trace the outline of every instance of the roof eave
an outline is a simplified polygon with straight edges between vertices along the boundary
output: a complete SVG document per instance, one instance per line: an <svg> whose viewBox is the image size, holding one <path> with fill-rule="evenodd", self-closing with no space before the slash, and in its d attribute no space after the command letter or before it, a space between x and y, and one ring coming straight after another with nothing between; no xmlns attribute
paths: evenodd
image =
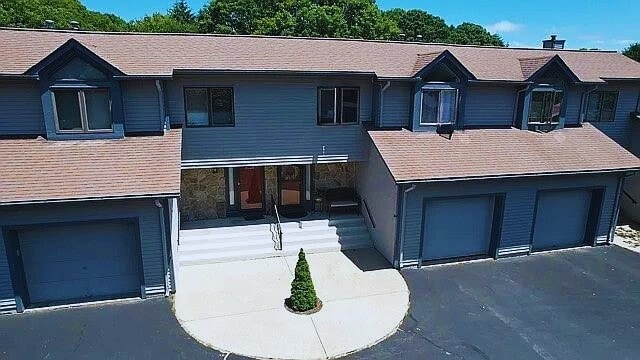
<svg viewBox="0 0 640 360"><path fill-rule="evenodd" d="M173 75L218 75L235 74L258 75L304 75L325 76L329 76L333 75L340 76L348 75L353 76L359 76L376 77L376 72L351 71L317 70L319 71L309 70L311 71L303 70L260 69L245 69L241 70L233 69L173 69Z"/></svg>
<svg viewBox="0 0 640 360"><path fill-rule="evenodd" d="M149 194L127 195L102 196L90 197L69 198L51 199L37 199L29 200L7 201L0 201L0 206L22 205L54 203L73 202L91 201L112 200L127 200L131 199L154 198L160 198L179 197L181 192L169 192L167 193L153 193Z"/></svg>

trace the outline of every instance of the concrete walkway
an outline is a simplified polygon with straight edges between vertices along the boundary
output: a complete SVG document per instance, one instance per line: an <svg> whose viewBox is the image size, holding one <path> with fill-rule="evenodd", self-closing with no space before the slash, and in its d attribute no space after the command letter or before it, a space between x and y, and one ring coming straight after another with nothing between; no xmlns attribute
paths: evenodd
<svg viewBox="0 0 640 360"><path fill-rule="evenodd" d="M406 314L409 304L409 292L403 277L394 269L374 249L365 249L306 255L317 292L324 305L321 311L312 315L298 315L291 313L284 308L284 299L290 295L290 288L297 257L284 257L183 267L180 273L180 285L175 300L175 312L180 323L189 334L199 341L218 350L252 357L288 359L322 359L336 357L371 346L394 333Z"/></svg>

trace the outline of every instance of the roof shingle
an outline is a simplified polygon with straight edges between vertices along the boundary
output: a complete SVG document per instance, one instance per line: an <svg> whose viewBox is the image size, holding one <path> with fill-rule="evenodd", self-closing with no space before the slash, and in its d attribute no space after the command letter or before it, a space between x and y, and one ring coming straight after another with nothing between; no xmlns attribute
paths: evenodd
<svg viewBox="0 0 640 360"><path fill-rule="evenodd" d="M434 133L417 133L406 130L400 131L369 131L369 135L397 182L452 180L456 179L554 174L581 172L604 172L640 169L640 159L627 151L590 124L586 124L580 128L567 128L547 133L541 133L516 129L480 129L455 132L450 140Z"/></svg>
<svg viewBox="0 0 640 360"><path fill-rule="evenodd" d="M0 140L0 146L0 193L0 204L104 198L135 196L175 195L180 193L180 168L181 130L171 130L163 136L144 136L113 140L87 140L49 141L41 139Z"/></svg>
<svg viewBox="0 0 640 360"><path fill-rule="evenodd" d="M21 74L70 39L74 38L127 75L172 75L175 70L340 72L374 73L380 78L411 78L416 72L416 64L427 54L434 54L449 50L477 79L486 80L524 81L520 59L549 57L558 54L582 82L601 82L605 78L640 79L640 64L618 53L608 52L506 48L399 42L248 36L184 34L98 33L70 31L0 29L0 74L15 75Z"/></svg>

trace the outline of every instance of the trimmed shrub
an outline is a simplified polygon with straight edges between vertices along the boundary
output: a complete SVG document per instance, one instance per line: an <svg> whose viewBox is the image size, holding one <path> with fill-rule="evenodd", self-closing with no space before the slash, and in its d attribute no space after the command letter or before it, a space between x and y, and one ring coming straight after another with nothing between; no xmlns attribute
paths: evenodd
<svg viewBox="0 0 640 360"><path fill-rule="evenodd" d="M295 270L295 276L291 286L291 297L287 299L286 303L289 308L297 312L304 312L314 309L318 303L316 292L312 280L308 264L306 260L304 250L300 249Z"/></svg>

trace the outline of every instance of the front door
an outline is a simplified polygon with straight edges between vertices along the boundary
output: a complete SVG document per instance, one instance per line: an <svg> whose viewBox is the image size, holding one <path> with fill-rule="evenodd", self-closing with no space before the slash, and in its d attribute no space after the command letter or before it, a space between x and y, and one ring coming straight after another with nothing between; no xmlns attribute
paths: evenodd
<svg viewBox="0 0 640 360"><path fill-rule="evenodd" d="M302 204L303 182L303 175L302 166L296 165L279 166L279 174L280 204L284 209L299 209Z"/></svg>
<svg viewBox="0 0 640 360"><path fill-rule="evenodd" d="M240 206L240 210L245 211L262 211L264 208L264 167L243 167L237 169L238 175L238 193Z"/></svg>

